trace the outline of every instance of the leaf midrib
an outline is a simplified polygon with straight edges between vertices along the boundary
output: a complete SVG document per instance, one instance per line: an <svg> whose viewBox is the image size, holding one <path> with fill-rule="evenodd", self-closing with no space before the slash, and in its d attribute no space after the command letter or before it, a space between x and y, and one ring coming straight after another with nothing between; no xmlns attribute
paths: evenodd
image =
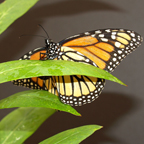
<svg viewBox="0 0 144 144"><path fill-rule="evenodd" d="M76 132L72 134L59 141L54 144L57 144L73 136L74 135L76 135L80 133L81 132Z"/></svg>
<svg viewBox="0 0 144 144"><path fill-rule="evenodd" d="M41 64L34 64L36 65L32 64L29 64L27 67L26 65L15 68L13 68L0 72L0 74L4 74L3 73L12 71L17 69L24 68L31 66L36 66Z"/></svg>
<svg viewBox="0 0 144 144"><path fill-rule="evenodd" d="M6 10L8 11L5 11L5 13L3 13L0 19L0 22L2 18L6 15L7 15L10 10L18 4L20 3L20 1L16 3L10 8ZM6 0L6 2L7 2L7 1Z"/></svg>

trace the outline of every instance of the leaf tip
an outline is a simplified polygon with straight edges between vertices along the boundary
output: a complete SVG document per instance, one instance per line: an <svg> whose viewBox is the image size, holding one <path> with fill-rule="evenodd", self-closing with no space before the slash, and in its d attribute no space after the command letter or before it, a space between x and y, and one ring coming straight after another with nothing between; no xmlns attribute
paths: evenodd
<svg viewBox="0 0 144 144"><path fill-rule="evenodd" d="M96 131L103 128L103 126L96 125L95 129L94 130Z"/></svg>
<svg viewBox="0 0 144 144"><path fill-rule="evenodd" d="M83 117L82 116L81 114L77 112L77 113L76 117L77 116Z"/></svg>

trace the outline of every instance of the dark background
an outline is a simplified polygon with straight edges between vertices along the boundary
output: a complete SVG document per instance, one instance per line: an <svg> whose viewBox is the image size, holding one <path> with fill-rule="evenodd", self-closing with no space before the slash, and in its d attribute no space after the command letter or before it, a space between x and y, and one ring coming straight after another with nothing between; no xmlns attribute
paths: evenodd
<svg viewBox="0 0 144 144"><path fill-rule="evenodd" d="M37 24L41 24L46 30L52 39L57 42L69 36L86 31L104 28L124 28L133 30L144 36L144 0L118 0L120 1L112 0L69 0L41 0L23 16L14 22L0 37L0 62L4 62L17 59L27 52L37 47L44 46L45 44L43 38L35 37L22 37L20 40L18 37L23 34L31 34L36 35L36 34L45 36L44 32L41 28L37 27ZM143 80L144 82L143 73L144 66L143 65L144 58L143 56L144 52L143 45L127 57L116 69L113 74L128 85L128 88L112 82L108 81L102 94L97 100L90 104L85 105L81 107L75 107L82 115L82 117L77 117L68 113L58 112L52 116L39 128L37 132L26 141L25 144L35 144L59 132L72 128L88 124L98 124L104 126L104 128L96 132L91 136L81 143L84 144L144 144L144 107ZM7 97L19 91L27 90L25 88L13 86L11 83L5 83L0 85L0 99ZM0 119L10 112L10 109L0 110Z"/></svg>

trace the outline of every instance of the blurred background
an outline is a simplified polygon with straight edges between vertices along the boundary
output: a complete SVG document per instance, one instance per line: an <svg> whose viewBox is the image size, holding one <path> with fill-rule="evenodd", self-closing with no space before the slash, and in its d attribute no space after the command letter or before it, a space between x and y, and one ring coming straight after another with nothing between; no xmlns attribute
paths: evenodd
<svg viewBox="0 0 144 144"><path fill-rule="evenodd" d="M40 37L32 37L26 36L19 39L18 37L23 34L45 35L44 31L36 24L41 24L49 34L50 38L57 42L58 42L67 37L73 35L83 32L93 30L105 28L124 28L133 30L144 36L144 0L122 0L118 1L114 0L41 0L23 16L14 22L0 37L0 46L1 50L0 55L0 62L4 62L18 59L27 52L33 49L41 46L45 46L44 39ZM95 124L102 125L104 128L96 132L91 136L81 143L84 144L144 144L144 93L144 85L143 87L144 76L143 72L144 68L143 64L144 58L144 43L138 49L127 57L115 70L112 74L128 85L128 87L122 86L116 83L108 81L106 83L105 88L99 98L92 103L80 107L76 107L76 110L82 114L82 117L78 117L64 112L57 112L44 122L37 132L28 139L24 144L35 144L53 135L65 130L76 127L89 124ZM15 85L9 82L0 85L0 100L17 92L27 90L26 88L13 86ZM0 120L6 115L13 109L0 110Z"/></svg>

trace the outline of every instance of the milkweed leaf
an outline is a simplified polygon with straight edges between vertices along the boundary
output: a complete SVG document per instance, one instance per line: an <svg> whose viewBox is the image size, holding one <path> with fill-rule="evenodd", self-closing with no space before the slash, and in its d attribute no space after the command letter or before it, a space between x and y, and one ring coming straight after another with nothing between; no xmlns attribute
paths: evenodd
<svg viewBox="0 0 144 144"><path fill-rule="evenodd" d="M1 83L18 79L28 78L32 77L43 76L53 76L72 75L83 75L101 78L116 82L120 84L125 85L125 84L115 77L106 71L96 67L89 65L81 63L68 61L60 60L59 61L53 60L39 61L41 60L17 60L15 61L11 61L3 63L0 64L0 83Z"/></svg>
<svg viewBox="0 0 144 144"><path fill-rule="evenodd" d="M54 109L62 111L68 112L75 115L80 116L80 115L74 108L69 105L64 104L59 100L58 96L52 94L47 91L41 90L28 90L30 91L25 91L17 93L4 99L0 100L0 109L8 108L21 107L42 107Z"/></svg>
<svg viewBox="0 0 144 144"><path fill-rule="evenodd" d="M30 108L19 108L13 111L3 118L0 122L0 144L20 144L22 143L35 132L44 121L53 114L54 114L56 110L45 108L34 108L28 107Z"/></svg>
<svg viewBox="0 0 144 144"><path fill-rule="evenodd" d="M30 9L38 0L6 0L0 4L0 35L5 29L6 31L7 27L11 25L14 21L20 17Z"/></svg>

